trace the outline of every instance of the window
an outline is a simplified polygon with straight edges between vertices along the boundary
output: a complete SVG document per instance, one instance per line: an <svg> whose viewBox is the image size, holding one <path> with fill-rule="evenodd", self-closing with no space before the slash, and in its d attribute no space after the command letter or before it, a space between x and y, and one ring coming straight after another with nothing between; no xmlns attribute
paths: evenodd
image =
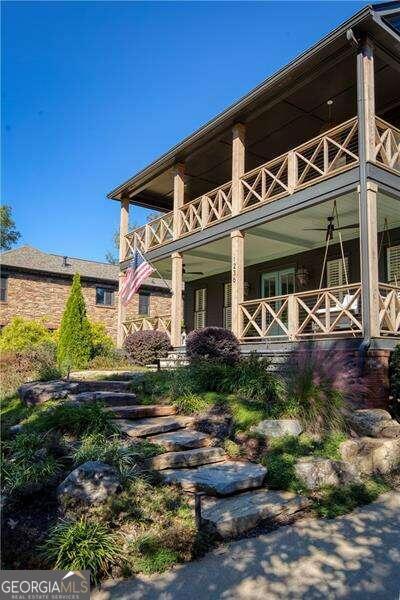
<svg viewBox="0 0 400 600"><path fill-rule="evenodd" d="M232 325L232 287L231 283L224 283L224 294L223 317L223 327L227 329L231 329Z"/></svg>
<svg viewBox="0 0 400 600"><path fill-rule="evenodd" d="M140 294L139 292L139 314L142 315L149 315L150 301L150 294L141 292Z"/></svg>
<svg viewBox="0 0 400 600"><path fill-rule="evenodd" d="M4 276L1 276L0 281L0 301L6 302L7 300L8 279L8 277Z"/></svg>
<svg viewBox="0 0 400 600"><path fill-rule="evenodd" d="M207 292L206 288L202 288L195 291L195 300L194 323L194 329L204 328L206 324L206 304L207 296L206 292Z"/></svg>
<svg viewBox="0 0 400 600"><path fill-rule="evenodd" d="M344 285L346 285L350 279L349 276L349 260L346 256L343 264L342 258L331 260L327 262L327 287L334 287ZM347 274L347 281L346 278L346 272Z"/></svg>
<svg viewBox="0 0 400 600"><path fill-rule="evenodd" d="M110 289L111 288L96 287L96 304L106 306L113 306L114 304L114 290Z"/></svg>
<svg viewBox="0 0 400 600"><path fill-rule="evenodd" d="M387 268L388 282L397 286L400 282L400 245L390 246L392 247L387 248Z"/></svg>

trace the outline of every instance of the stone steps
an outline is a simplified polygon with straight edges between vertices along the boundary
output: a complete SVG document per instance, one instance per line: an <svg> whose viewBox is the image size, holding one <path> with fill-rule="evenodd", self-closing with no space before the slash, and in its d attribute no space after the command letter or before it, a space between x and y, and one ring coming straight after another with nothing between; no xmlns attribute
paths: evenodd
<svg viewBox="0 0 400 600"><path fill-rule="evenodd" d="M73 380L74 383L78 384L79 392L92 392L96 391L105 392L129 392L131 388L132 381L113 380Z"/></svg>
<svg viewBox="0 0 400 600"><path fill-rule="evenodd" d="M124 419L117 419L116 421L122 432L131 437L145 437L171 431L175 431L180 429L186 427L194 421L191 417L177 416L175 417L151 417L132 421Z"/></svg>
<svg viewBox="0 0 400 600"><path fill-rule="evenodd" d="M242 491L262 487L267 470L261 465L248 462L236 461L226 461L216 464L203 466L193 469L171 469L163 471L164 482L180 485L183 490L192 491L203 491L211 495L222 496L227 496Z"/></svg>
<svg viewBox="0 0 400 600"><path fill-rule="evenodd" d="M153 436L146 438L149 442L163 446L167 452L176 452L182 450L186 450L210 446L212 442L210 438L204 433L186 428Z"/></svg>
<svg viewBox="0 0 400 600"><path fill-rule="evenodd" d="M130 405L126 406L112 406L108 409L116 418L127 419L140 419L153 417L170 416L176 414L177 410L175 406L167 405Z"/></svg>
<svg viewBox="0 0 400 600"><path fill-rule="evenodd" d="M192 467L225 461L226 457L225 451L221 448L217 447L211 447L207 448L198 448L189 450L173 452L169 452L153 457L149 462L149 466L155 470L161 471L167 469L178 469Z"/></svg>
<svg viewBox="0 0 400 600"><path fill-rule="evenodd" d="M125 408L130 404L137 404L138 400L136 394L127 392L97 391L88 391L75 394L69 394L68 397L70 400L84 403L85 402L93 402L100 401L109 407L117 407L122 406Z"/></svg>
<svg viewBox="0 0 400 600"><path fill-rule="evenodd" d="M179 485L183 490L193 492L201 491L208 494L202 501L201 526L225 539L241 535L263 523L281 523L298 515L310 505L309 499L288 492L272 491L262 488L267 470L262 465L244 461L228 461L223 448L212 446L212 440L208 435L190 428L195 418L176 414L176 407L168 405L140 405L135 394L130 393L129 382L97 382L86 382L92 385L91 389L74 389L68 398L82 402L102 400L112 413L122 433L138 440L143 439L163 447L167 451L146 461L149 467L158 471L166 483ZM107 388L101 387L107 384Z"/></svg>
<svg viewBox="0 0 400 600"><path fill-rule="evenodd" d="M255 528L262 522L270 524L282 523L296 515L300 516L301 512L308 508L312 502L307 498L293 493L273 490L259 489L260 490L248 491L231 497L219 499L207 497L202 499L202 509L201 514L202 524L209 530L216 533L223 538L235 537Z"/></svg>

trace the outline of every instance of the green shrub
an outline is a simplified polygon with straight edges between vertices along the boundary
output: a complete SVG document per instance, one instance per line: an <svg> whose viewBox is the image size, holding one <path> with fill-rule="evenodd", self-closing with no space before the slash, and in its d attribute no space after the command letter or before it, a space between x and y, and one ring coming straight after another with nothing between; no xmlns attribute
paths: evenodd
<svg viewBox="0 0 400 600"><path fill-rule="evenodd" d="M94 433L83 436L80 446L73 453L72 457L75 465L81 464L87 461L94 460L98 460L114 466L126 481L137 474L137 461L141 461L154 456L163 452L164 448L162 446L145 441L134 444L123 445L118 435L110 438L100 433Z"/></svg>
<svg viewBox="0 0 400 600"><path fill-rule="evenodd" d="M92 347L91 358L102 356L107 357L112 355L115 345L112 338L107 332L105 325L103 323L93 322L89 321L90 332L91 336L91 345Z"/></svg>
<svg viewBox="0 0 400 600"><path fill-rule="evenodd" d="M383 482L376 479L369 479L359 484L352 484L339 487L328 486L320 491L317 498L314 503L314 510L318 516L328 518L334 518L338 516L352 511L358 506L370 503L378 498L378 496L389 489Z"/></svg>
<svg viewBox="0 0 400 600"><path fill-rule="evenodd" d="M128 358L124 354L114 349L105 355L98 355L90 360L87 366L88 369L99 370L132 370L133 365Z"/></svg>
<svg viewBox="0 0 400 600"><path fill-rule="evenodd" d="M61 522L51 529L46 541L41 548L41 552L45 560L50 564L51 568L68 571L89 570L93 581L98 584L100 579L110 573L112 567L121 563L123 556L121 549L121 542L117 536L111 533L105 525L82 519L74 522Z"/></svg>
<svg viewBox="0 0 400 600"><path fill-rule="evenodd" d="M251 354L250 357L242 359L231 373L228 373L228 378L224 385L224 391L237 394L244 399L271 403L279 405L278 413L282 410L281 404L285 398L285 385L283 380L274 373L267 370L270 365L270 360L263 358L258 358L256 354Z"/></svg>
<svg viewBox="0 0 400 600"><path fill-rule="evenodd" d="M53 342L49 342L35 346L28 350L17 352L10 352L0 353L0 370L1 374L0 383L0 392L3 397L14 394L19 386L28 381L57 379L61 375L56 362L56 348Z"/></svg>
<svg viewBox="0 0 400 600"><path fill-rule="evenodd" d="M229 458L233 459L237 459L241 457L243 454L243 450L240 446L240 445L233 441L228 439L224 441L224 449Z"/></svg>
<svg viewBox="0 0 400 600"><path fill-rule="evenodd" d="M207 392L209 393L197 394L187 394L180 396L173 401L173 404L177 407L179 412L187 415L200 413L217 403L225 401L225 398L214 392Z"/></svg>
<svg viewBox="0 0 400 600"><path fill-rule="evenodd" d="M86 367L92 353L92 335L90 325L86 315L86 308L81 288L80 275L75 273L69 297L66 304L61 323L59 333L57 357L59 365L63 368L71 368L80 369Z"/></svg>
<svg viewBox="0 0 400 600"><path fill-rule="evenodd" d="M37 461L31 455L31 459L12 458L8 460L2 457L2 486L5 493L11 495L32 493L47 486L62 469L62 464L60 460L51 455L48 455Z"/></svg>
<svg viewBox="0 0 400 600"><path fill-rule="evenodd" d="M238 362L240 355L240 350L239 343L235 335L229 330L218 327L206 327L201 329L197 329L189 333L186 342L186 352L189 359L193 361L206 359L232 365Z"/></svg>
<svg viewBox="0 0 400 600"><path fill-rule="evenodd" d="M167 332L148 330L134 332L128 335L124 342L124 348L128 356L134 364L146 366L146 365L155 363L158 360L166 357L171 349L171 345Z"/></svg>
<svg viewBox="0 0 400 600"><path fill-rule="evenodd" d="M77 436L92 433L99 433L107 435L117 434L118 428L111 412L106 410L101 403L96 402L77 406L66 404L57 404L47 403L42 406L41 410L37 410L28 416L28 417L23 423L29 430L39 432L45 432L53 430L71 434Z"/></svg>
<svg viewBox="0 0 400 600"><path fill-rule="evenodd" d="M29 350L40 344L49 343L52 341L52 335L42 321L29 320L16 316L2 330L0 334L0 352L20 351Z"/></svg>

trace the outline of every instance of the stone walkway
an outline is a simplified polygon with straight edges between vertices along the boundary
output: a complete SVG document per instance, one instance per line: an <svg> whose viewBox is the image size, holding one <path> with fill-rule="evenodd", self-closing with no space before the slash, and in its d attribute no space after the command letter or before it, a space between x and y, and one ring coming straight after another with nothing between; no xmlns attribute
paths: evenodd
<svg viewBox="0 0 400 600"><path fill-rule="evenodd" d="M363 600L398 600L400 587L400 492L392 492L382 496L379 500L352 513L334 520L304 519L291 526L285 526L269 534L245 539L222 546L200 560L180 566L162 575L150 577L140 576L132 580L108 582L91 595L92 600L296 600L332 599Z"/></svg>

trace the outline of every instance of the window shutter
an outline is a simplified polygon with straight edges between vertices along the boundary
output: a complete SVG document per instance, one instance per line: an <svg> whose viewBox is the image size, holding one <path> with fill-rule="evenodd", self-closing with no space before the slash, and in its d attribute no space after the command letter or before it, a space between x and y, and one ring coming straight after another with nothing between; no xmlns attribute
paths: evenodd
<svg viewBox="0 0 400 600"><path fill-rule="evenodd" d="M225 283L224 286L224 296L223 319L223 327L227 329L231 330L232 326L232 287L231 283Z"/></svg>
<svg viewBox="0 0 400 600"><path fill-rule="evenodd" d="M202 288L195 291L195 306L194 321L194 325L195 329L197 329L205 327L206 319L206 288Z"/></svg>
<svg viewBox="0 0 400 600"><path fill-rule="evenodd" d="M398 285L400 281L400 245L395 245L397 246L392 246L387 249L387 264L388 282L395 285Z"/></svg>
<svg viewBox="0 0 400 600"><path fill-rule="evenodd" d="M331 260L327 262L327 287L334 287L344 285L347 283L346 280L345 268L344 267L343 261L340 257L340 259ZM348 279L349 277L349 261L348 257L345 257L345 265Z"/></svg>

